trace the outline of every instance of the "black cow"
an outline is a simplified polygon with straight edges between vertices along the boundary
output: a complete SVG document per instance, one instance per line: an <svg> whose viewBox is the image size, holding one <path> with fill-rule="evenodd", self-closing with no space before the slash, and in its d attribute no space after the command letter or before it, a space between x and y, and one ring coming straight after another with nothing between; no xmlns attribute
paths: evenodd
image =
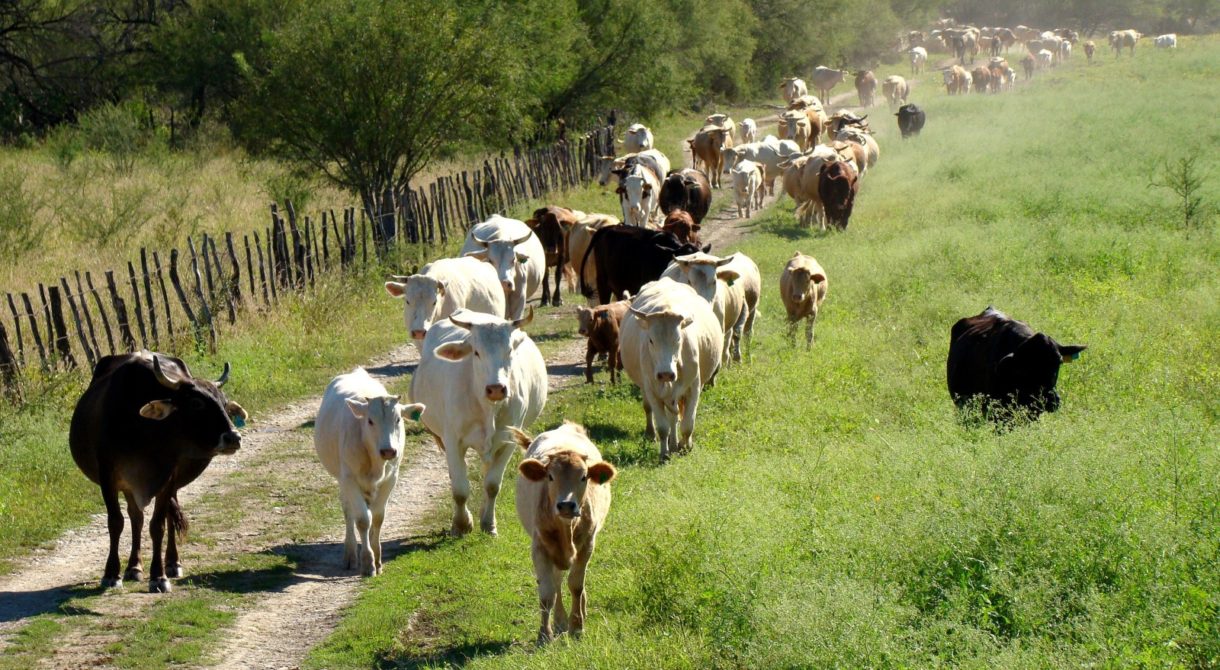
<svg viewBox="0 0 1220 670"><path fill-rule="evenodd" d="M229 401L221 390L231 371L227 362L220 378L214 382L193 378L183 360L144 351L104 357L97 363L89 386L77 403L70 426L69 440L72 456L82 472L100 487L107 512L110 546L102 583L103 587L121 586L119 548L124 522L118 495L124 495L132 525L132 548L124 577L137 581L142 571L139 553L144 512L149 502L156 500L149 529L153 545L149 592L170 592L169 578L182 576L175 536L188 528L177 499L177 491L197 478L217 454L233 454L240 446L240 438L233 421L243 424L248 415L237 403ZM163 563L160 545L168 522L169 534Z"/></svg>
<svg viewBox="0 0 1220 670"><path fill-rule="evenodd" d="M841 230L847 229L854 205L854 200L859 188L858 178L853 168L843 161L832 161L822 166L819 172L818 193L821 199L827 221Z"/></svg>
<svg viewBox="0 0 1220 670"><path fill-rule="evenodd" d="M712 190L708 178L702 171L688 168L677 170L671 170L665 178L659 196L659 206L663 214L667 215L676 210L683 210L689 213L695 224L700 224L706 216L711 204Z"/></svg>
<svg viewBox="0 0 1220 670"><path fill-rule="evenodd" d="M535 209L532 218L525 222L535 233L542 245L545 252L545 263L541 304L558 306L562 305L561 290L561 279L563 268L567 260L567 248L564 230L577 222L575 217L569 209L553 206ZM555 268L554 277L555 287L553 295L550 286L550 277L547 271L551 266Z"/></svg>
<svg viewBox="0 0 1220 670"><path fill-rule="evenodd" d="M1060 398L1055 388L1060 365L1075 359L1087 347L1083 345L1061 345L1047 335L1033 331L1026 323L1014 320L990 306L980 314L961 319L952 327L947 364L947 385L953 401L961 409L977 396L981 396L985 403L1007 410L1018 408L1026 410L1034 417L1043 411L1054 412L1060 407ZM984 411L991 417L993 407L985 406Z"/></svg>
<svg viewBox="0 0 1220 670"><path fill-rule="evenodd" d="M585 283L584 266L592 259L597 270L597 291L599 304L607 304L625 291L634 296L645 283L658 279L675 256L690 254L701 250L696 245L680 242L670 234L660 231L624 225L601 228L593 237L583 259L580 273L582 294L587 298L593 298L594 288ZM712 246L708 245L702 251L709 252Z"/></svg>
<svg viewBox="0 0 1220 670"><path fill-rule="evenodd" d="M901 106L895 116L896 116L901 134L904 139L910 136L918 136L924 126L926 119L925 112L915 104L906 104Z"/></svg>

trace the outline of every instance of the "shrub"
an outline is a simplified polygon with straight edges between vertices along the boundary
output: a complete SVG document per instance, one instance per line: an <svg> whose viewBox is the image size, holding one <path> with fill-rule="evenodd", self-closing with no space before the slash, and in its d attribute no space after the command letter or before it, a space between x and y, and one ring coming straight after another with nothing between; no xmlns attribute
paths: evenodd
<svg viewBox="0 0 1220 670"><path fill-rule="evenodd" d="M39 247L46 224L40 222L40 213L45 204L41 197L31 192L26 187L26 173L19 165L7 164L0 168L0 256L10 261L15 260Z"/></svg>

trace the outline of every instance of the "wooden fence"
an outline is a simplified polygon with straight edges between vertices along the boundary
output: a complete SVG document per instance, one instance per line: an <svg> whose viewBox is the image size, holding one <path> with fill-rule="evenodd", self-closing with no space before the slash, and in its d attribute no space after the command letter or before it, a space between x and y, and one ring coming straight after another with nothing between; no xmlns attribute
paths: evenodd
<svg viewBox="0 0 1220 670"><path fill-rule="evenodd" d="M541 198L554 191L583 184L597 176L601 156L613 152L613 127L594 130L576 139L486 160L481 168L441 177L424 187L395 194L396 211L394 234L381 236L371 228L372 214L353 207L322 212L320 218L299 217L292 204L270 206L270 225L261 231L186 239L185 252L140 249L138 259L127 262L126 272L107 270L95 277L91 271L74 271L28 291L5 293L0 309L0 386L12 401L22 400L22 376L31 365L46 372L94 365L102 356L145 348L172 353L204 345L215 352L218 322L233 325L243 311L272 307L287 293L309 291L322 273L347 271L378 262L397 245L444 243L494 213L502 213L524 200Z"/></svg>

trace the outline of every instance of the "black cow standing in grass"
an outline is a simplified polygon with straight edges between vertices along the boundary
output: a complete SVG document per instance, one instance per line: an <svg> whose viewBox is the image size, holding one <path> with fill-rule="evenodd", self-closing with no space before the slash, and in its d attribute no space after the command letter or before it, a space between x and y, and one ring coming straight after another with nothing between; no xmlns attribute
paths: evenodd
<svg viewBox="0 0 1220 670"><path fill-rule="evenodd" d="M582 294L587 298L593 298L595 288L585 283L585 265L591 261L595 263L597 280L596 288L599 304L607 304L625 291L632 295L638 294L641 286L660 277L674 257L699 252L699 246L678 241L674 236L666 232L625 225L602 228L593 237L582 261L580 272ZM707 245L702 251L709 252L712 245Z"/></svg>
<svg viewBox="0 0 1220 670"><path fill-rule="evenodd" d="M177 552L177 535L188 527L176 497L179 489L198 478L215 455L236 453L241 439L234 423L243 424L248 415L239 404L227 400L221 389L230 374L229 364L216 382L193 378L183 360L144 351L135 353L103 357L96 366L89 386L78 402L72 418L69 439L72 456L83 473L100 486L107 512L110 546L102 583L103 587L121 586L119 548L124 522L118 495L124 495L132 525L132 546L125 577L134 581L141 577L140 548L144 511L151 500L156 502L148 530L154 546L149 585L150 592L170 592L169 578L183 575ZM163 562L161 548L167 524L169 533Z"/></svg>
<svg viewBox="0 0 1220 670"><path fill-rule="evenodd" d="M985 413L994 417L993 409L1005 410L999 415L1011 414L1012 409L1024 410L1035 417L1043 411L1055 412L1062 402L1055 388L1061 364L1076 359L1086 345L1061 345L1045 334L1035 332L1026 323L1014 320L990 306L978 315L961 319L952 327L947 366L948 389L956 405L961 409L978 396L983 400Z"/></svg>
<svg viewBox="0 0 1220 670"><path fill-rule="evenodd" d="M896 114L897 120L902 137L905 139L911 136L918 136L926 122L926 115L924 111L915 104L906 104L901 106Z"/></svg>

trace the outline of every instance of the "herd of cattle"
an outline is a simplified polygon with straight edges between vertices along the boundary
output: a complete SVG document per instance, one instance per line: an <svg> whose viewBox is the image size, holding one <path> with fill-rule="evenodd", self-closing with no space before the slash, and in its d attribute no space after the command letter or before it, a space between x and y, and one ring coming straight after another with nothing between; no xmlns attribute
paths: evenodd
<svg viewBox="0 0 1220 670"><path fill-rule="evenodd" d="M466 452L473 448L480 458L483 496L480 530L496 534L495 504L514 447L525 451L518 469L516 509L529 536L541 610L540 643L563 631L579 636L585 619L584 574L610 506L614 466L605 461L582 427L569 423L532 437L523 432L543 413L548 390L546 361L525 329L534 316L526 301L540 289L542 304L560 305L563 281L592 303L577 309L580 334L586 338L586 381L592 383L595 358L604 354L613 384L625 373L641 391L646 436L659 442L661 460L691 449L700 399L722 371L742 360L742 344L751 338L763 289L760 267L743 253L717 257L698 237L722 173L729 173L739 215L747 217L779 178L803 222L822 221L845 229L860 178L878 162L879 150L865 118L843 110L830 116L798 77L782 82L787 105L778 119L782 135L757 138L757 122L714 114L689 142L694 166L673 170L646 127L637 124L626 130L623 156L606 158L601 182L617 177L623 219L553 206L539 208L527 222L495 215L470 229L459 257L441 259L384 284L385 291L403 302L405 328L420 355L406 403L360 368L336 377L325 390L314 428L315 448L324 468L338 480L345 521L344 565L369 577L382 571L380 532L404 448L406 421L417 421L434 437L447 461L453 505L450 532L459 536L473 531ZM149 526L153 547L149 590L166 593L182 571L175 540L187 528L176 493L200 475L214 456L236 452L247 413L222 392L230 367L215 382L195 377L179 358L145 351L102 358L73 415L69 437L73 458L84 473L102 488L111 541L102 584L110 588L141 577L140 529L148 502L155 502ZM1075 359L1085 347L1064 345L990 308L953 326L947 365L948 390L959 407L979 401L992 413L1055 411L1060 403L1055 387L1060 364ZM806 349L813 346L815 321L828 289L827 273L815 258L796 251L779 274L778 290L788 315L790 341L804 320ZM124 495L134 531L126 571L120 576L119 543L124 523L118 495ZM909 104L897 113L903 137L919 133L924 114ZM812 80L823 97L847 73L819 67ZM909 89L899 76L882 83L891 105L904 104ZM565 612L559 581L567 570L571 612Z"/></svg>

